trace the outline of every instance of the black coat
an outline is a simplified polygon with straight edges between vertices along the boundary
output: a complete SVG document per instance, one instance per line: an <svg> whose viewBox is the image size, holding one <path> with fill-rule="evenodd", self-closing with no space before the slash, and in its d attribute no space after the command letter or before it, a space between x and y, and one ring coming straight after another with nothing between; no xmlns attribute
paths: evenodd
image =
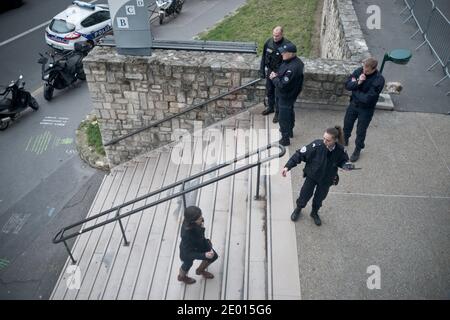
<svg viewBox="0 0 450 320"><path fill-rule="evenodd" d="M296 56L288 60L284 60L277 73L279 75L271 80L276 88L276 93L278 98L282 100L285 104L289 105L293 105L295 102L302 89L304 76L303 73L304 67L304 63Z"/></svg>
<svg viewBox="0 0 450 320"><path fill-rule="evenodd" d="M205 253L211 250L211 242L204 237L205 228L198 225L194 223L190 224L186 224L185 221L182 226L181 232L180 255L182 260L205 259Z"/></svg>
<svg viewBox="0 0 450 320"><path fill-rule="evenodd" d="M383 89L385 84L385 80L378 70L372 74L366 77L366 81L365 79L359 86L357 80L363 71L362 66L353 72L348 78L345 84L346 89L352 92L350 103L356 107L365 108L375 108L378 101L379 96ZM352 81L352 78L356 79L356 81Z"/></svg>
<svg viewBox="0 0 450 320"><path fill-rule="evenodd" d="M342 167L349 159L347 154L342 145L336 143L335 148L328 157L328 149L322 140L316 140L308 145L303 147L295 152L295 153L288 161L285 166L286 168L291 169L302 162L306 163L304 170L304 176L312 179L319 184L327 184L332 185L334 179L337 175L338 167Z"/></svg>
<svg viewBox="0 0 450 320"><path fill-rule="evenodd" d="M281 46L285 45L291 42L284 38L277 42L274 41L273 38L269 38L265 43L263 48L262 57L260 65L260 71L261 75L269 76L272 71L277 72L283 60L281 55L278 50ZM268 69L268 73L265 75L265 67L269 68Z"/></svg>

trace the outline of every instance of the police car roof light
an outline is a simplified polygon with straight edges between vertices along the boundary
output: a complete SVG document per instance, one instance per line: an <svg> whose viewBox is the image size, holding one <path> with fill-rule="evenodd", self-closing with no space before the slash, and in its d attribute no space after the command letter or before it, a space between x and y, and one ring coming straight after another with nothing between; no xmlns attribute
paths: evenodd
<svg viewBox="0 0 450 320"><path fill-rule="evenodd" d="M90 9L95 10L95 5L93 4L88 3L81 1L76 0L71 3L80 7Z"/></svg>

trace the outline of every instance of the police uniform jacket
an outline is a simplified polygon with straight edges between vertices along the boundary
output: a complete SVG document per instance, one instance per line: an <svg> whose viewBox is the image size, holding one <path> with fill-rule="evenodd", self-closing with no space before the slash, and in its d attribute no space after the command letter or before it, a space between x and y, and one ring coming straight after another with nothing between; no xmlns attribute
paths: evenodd
<svg viewBox="0 0 450 320"><path fill-rule="evenodd" d="M330 152L322 140L315 140L315 141L295 152L295 153L284 166L290 170L298 164L302 162L306 163L304 170L304 176L312 179L319 184L327 184L332 185L334 179L337 175L338 167L342 168L344 164L348 162L349 158L343 146L337 143L336 142L335 147L331 154L327 154Z"/></svg>
<svg viewBox="0 0 450 320"><path fill-rule="evenodd" d="M373 74L366 76L366 80L359 85L357 80L363 72L363 68L361 67L353 72L348 78L345 84L346 89L352 92L350 103L354 106L360 108L375 108L378 101L379 96L383 89L385 84L385 79L377 69ZM352 81L352 77L356 79L356 81Z"/></svg>
<svg viewBox="0 0 450 320"><path fill-rule="evenodd" d="M296 56L288 60L284 60L277 73L279 75L271 80L276 88L276 92L279 99L283 100L283 102L290 105L295 103L296 100L302 89L304 76L303 77L304 63Z"/></svg>
<svg viewBox="0 0 450 320"><path fill-rule="evenodd" d="M205 257L205 252L211 251L211 242L204 237L205 228L195 223L188 224L184 222L182 226L181 233L180 256L183 261L185 260L204 259Z"/></svg>
<svg viewBox="0 0 450 320"><path fill-rule="evenodd" d="M260 74L267 76L273 71L277 72L279 68L283 61L282 57L278 50L281 46L285 45L291 42L284 38L277 42L274 41L272 37L265 42L263 49L262 57L260 65ZM269 70L265 74L265 66Z"/></svg>

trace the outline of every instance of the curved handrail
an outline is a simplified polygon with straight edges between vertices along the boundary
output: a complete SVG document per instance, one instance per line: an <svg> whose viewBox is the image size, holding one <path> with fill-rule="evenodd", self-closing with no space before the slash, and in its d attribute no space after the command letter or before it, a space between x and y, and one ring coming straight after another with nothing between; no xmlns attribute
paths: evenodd
<svg viewBox="0 0 450 320"><path fill-rule="evenodd" d="M272 143L252 151L228 161L176 182L160 189L104 211L63 228L59 230L52 240L54 244L64 242L71 258L75 262L65 242L66 241L79 235L93 230L105 225L116 221L126 217L162 203L184 195L191 192L249 169L256 167L260 167L262 163L270 161L274 159L283 157L286 152L286 148L278 143ZM253 156L258 154L258 160L254 163L243 166L226 173L210 179L194 186L184 189L187 182L221 169L225 167L236 163ZM178 186L182 186L182 190L166 197L145 205L139 207L122 214L120 214L121 209L128 206ZM114 212L117 211L114 217L79 231L64 235L64 233L85 223ZM280 149L279 153L261 159L261 153L268 151L274 147ZM125 243L127 243L123 228L122 232L125 239ZM260 170L258 170L258 175L260 174Z"/></svg>

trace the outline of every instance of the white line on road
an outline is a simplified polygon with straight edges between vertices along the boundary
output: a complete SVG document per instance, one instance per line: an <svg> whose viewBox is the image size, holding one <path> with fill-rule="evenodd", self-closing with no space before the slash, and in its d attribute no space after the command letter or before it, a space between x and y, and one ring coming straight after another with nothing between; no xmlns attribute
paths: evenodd
<svg viewBox="0 0 450 320"><path fill-rule="evenodd" d="M0 43L0 47L1 47L24 36L37 30L49 24L52 20L50 20L41 24L26 31L22 33L4 41ZM89 3L93 3L99 0L92 0L94 1L89 1Z"/></svg>
<svg viewBox="0 0 450 320"><path fill-rule="evenodd" d="M385 194L378 194L360 193L356 193L336 192L329 192L329 194L344 195L353 195L362 196L379 197L383 197L404 198L411 198L432 199L450 199L450 196L431 196L409 195L405 195Z"/></svg>

